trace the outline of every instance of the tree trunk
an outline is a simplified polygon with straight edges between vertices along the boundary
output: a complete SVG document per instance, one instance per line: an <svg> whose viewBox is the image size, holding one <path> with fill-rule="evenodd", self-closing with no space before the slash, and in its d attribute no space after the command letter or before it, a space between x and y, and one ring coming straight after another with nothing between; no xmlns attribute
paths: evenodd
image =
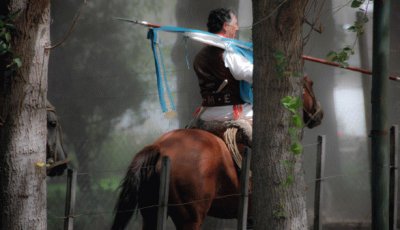
<svg viewBox="0 0 400 230"><path fill-rule="evenodd" d="M253 202L252 211L255 222L255 229L307 229L307 222L305 196L304 173L301 161L302 155L294 154L290 149L293 139L300 138L301 130L297 127L291 137L289 130L293 126L291 122L291 113L282 106L281 99L287 96L301 97L302 90L301 79L303 66L301 58L303 44L302 37L302 27L304 11L307 0L274 1L270 0L253 0L253 31L254 53L254 123L253 132L254 140L252 165L253 177Z"/></svg>
<svg viewBox="0 0 400 230"><path fill-rule="evenodd" d="M23 64L11 75L5 75L5 59L1 58L0 99L0 206L0 223L1 229L46 229L46 169L42 165L46 160L46 107L48 62L49 54L45 47L49 45L49 38L50 0L37 0L33 1L23 0L6 0L0 4L1 15L6 15L19 11L13 23L16 28L11 41L14 57L19 57Z"/></svg>

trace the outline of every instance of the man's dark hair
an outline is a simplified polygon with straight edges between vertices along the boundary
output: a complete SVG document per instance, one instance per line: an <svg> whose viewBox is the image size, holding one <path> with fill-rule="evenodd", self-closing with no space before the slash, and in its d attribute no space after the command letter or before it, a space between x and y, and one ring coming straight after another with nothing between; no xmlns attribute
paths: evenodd
<svg viewBox="0 0 400 230"><path fill-rule="evenodd" d="M212 10L209 14L208 19L207 25L209 33L217 33L221 31L225 22L230 22L232 18L231 19L231 14L235 14L233 10L222 8Z"/></svg>

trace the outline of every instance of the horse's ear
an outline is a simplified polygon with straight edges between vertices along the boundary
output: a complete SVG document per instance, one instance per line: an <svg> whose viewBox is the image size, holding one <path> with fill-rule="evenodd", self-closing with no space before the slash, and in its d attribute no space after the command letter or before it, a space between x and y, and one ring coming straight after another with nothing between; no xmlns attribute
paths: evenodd
<svg viewBox="0 0 400 230"><path fill-rule="evenodd" d="M304 75L303 78L303 84L310 83L310 86L313 86L314 82L307 76L309 75Z"/></svg>

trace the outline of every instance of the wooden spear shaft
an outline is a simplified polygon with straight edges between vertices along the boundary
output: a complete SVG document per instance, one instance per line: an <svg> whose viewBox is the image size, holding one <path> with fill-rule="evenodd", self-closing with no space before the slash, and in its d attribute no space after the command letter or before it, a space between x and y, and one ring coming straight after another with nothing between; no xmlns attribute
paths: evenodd
<svg viewBox="0 0 400 230"><path fill-rule="evenodd" d="M369 75L372 75L372 71L356 67L348 66L346 67L334 62L332 62L322 59L309 56L303 55L302 54L302 58L305 60L319 63L332 66L339 67L345 69L347 69L353 71L358 72Z"/></svg>
<svg viewBox="0 0 400 230"><path fill-rule="evenodd" d="M369 75L372 75L372 71L370 70L363 69L358 67L348 66L347 67L340 64L323 59L305 55L302 55L302 58L305 60L322 64L328 65L345 69ZM145 21L133 20L132 19L118 18L115 17L114 19L127 22L133 23L152 28L158 28L162 26L162 25ZM392 80L400 81L400 77L398 76L389 76L389 79Z"/></svg>
<svg viewBox="0 0 400 230"><path fill-rule="evenodd" d="M363 69L358 67L348 66L346 67L334 62L328 61L327 60L314 57L305 55L302 55L302 58L305 60L323 64L341 68L353 71L358 72L369 75L372 75L372 71L370 70ZM389 77L390 80L399 81L400 81L400 77L399 76L391 75Z"/></svg>

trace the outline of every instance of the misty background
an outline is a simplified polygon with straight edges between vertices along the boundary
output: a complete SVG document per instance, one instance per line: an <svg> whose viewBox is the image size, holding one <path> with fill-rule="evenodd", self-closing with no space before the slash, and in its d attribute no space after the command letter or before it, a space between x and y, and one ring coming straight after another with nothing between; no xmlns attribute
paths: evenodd
<svg viewBox="0 0 400 230"><path fill-rule="evenodd" d="M197 79L192 68L192 62L196 53L203 45L178 35L160 32L160 40L169 82L177 108L175 117L167 117L162 113L158 99L153 56L145 27L115 20L115 17L143 20L156 23L206 30L206 22L209 11L219 7L233 8L238 14L241 40L251 41L252 9L250 0L208 0L200 1L178 0L135 0L131 1L89 0L52 0L51 40L53 44L63 39L72 24L74 17L79 16L71 34L61 45L52 50L50 56L48 97L55 107L63 128L65 146L74 167L78 170L78 185L74 223L75 229L109 229L117 196L117 189L134 154L162 134L170 130L184 127L192 118L192 114L201 102ZM324 224L337 223L368 224L371 216L370 197L370 157L369 148L371 76L306 61L304 71L314 82L314 90L323 107L325 115L322 125L314 129L305 129L303 138L304 150L304 163L307 186L307 198L309 225L312 225L314 199L316 144L318 135L327 135L327 149L325 175L327 179L323 181L321 217ZM355 54L350 57L349 64L371 70L372 56L372 2L368 12L370 19L366 26L365 33L359 38L352 32L345 30L356 20L357 10L347 7L348 0L325 1L323 8L319 6L308 8L307 19L323 29L321 34L311 30L310 26L304 25L304 36L308 38L303 54L324 59L331 50L336 51L346 46L354 46ZM63 229L66 183L66 175L56 178L48 178L48 229ZM400 73L400 46L398 42L400 34L400 14L392 13L391 22L390 73ZM388 88L389 104L389 124L399 124L400 100L400 82L391 81ZM236 229L235 220L225 221L208 218L203 229ZM131 229L140 229L140 217L131 221ZM400 12L400 3L392 1L392 12Z"/></svg>

